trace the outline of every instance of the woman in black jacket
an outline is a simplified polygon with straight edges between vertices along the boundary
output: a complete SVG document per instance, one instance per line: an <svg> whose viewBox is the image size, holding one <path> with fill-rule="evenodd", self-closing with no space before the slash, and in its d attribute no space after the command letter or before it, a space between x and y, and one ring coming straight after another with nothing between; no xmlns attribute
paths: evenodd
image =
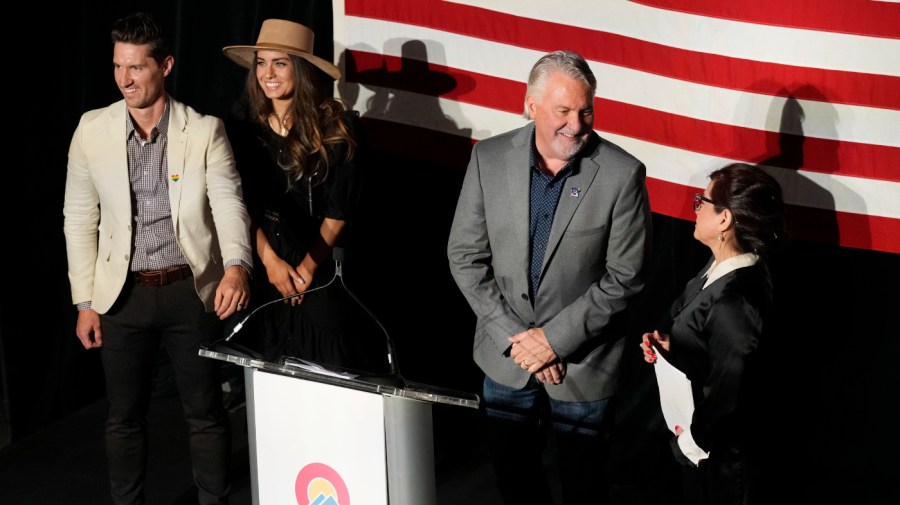
<svg viewBox="0 0 900 505"><path fill-rule="evenodd" d="M711 173L707 189L693 198L697 218L693 237L711 249L712 257L672 306L668 317L658 330L643 335L641 344L646 362L655 363L664 413L673 406L688 404L686 425L668 426L676 434L671 443L676 459L685 467L684 478L686 501L691 504L751 504L755 486L753 460L747 453L752 450L748 441L755 431L750 420L752 379L755 352L764 333L773 302L772 284L765 258L785 240L782 193L778 182L760 168L743 164L731 164ZM667 373L665 380L660 366L673 366L684 375ZM680 379L684 381L683 396L672 389Z"/></svg>

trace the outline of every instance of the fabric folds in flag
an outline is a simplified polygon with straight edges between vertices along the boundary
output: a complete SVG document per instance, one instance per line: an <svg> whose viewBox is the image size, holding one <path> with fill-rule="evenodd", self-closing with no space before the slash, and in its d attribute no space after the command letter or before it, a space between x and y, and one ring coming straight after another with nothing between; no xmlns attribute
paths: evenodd
<svg viewBox="0 0 900 505"><path fill-rule="evenodd" d="M900 56L900 3L869 0L738 0L727 2L652 0L572 0L565 2L520 2L513 0L334 0L335 53L346 77L338 85L339 94L381 131L375 140L439 163L464 166L473 142L526 124L522 114L527 72L540 55L558 49L574 50L586 57L598 79L594 127L600 135L626 148L646 164L652 211L672 217L693 220L691 196L706 185L709 172L732 161L759 164L783 184L792 238L861 249L900 253Z"/></svg>

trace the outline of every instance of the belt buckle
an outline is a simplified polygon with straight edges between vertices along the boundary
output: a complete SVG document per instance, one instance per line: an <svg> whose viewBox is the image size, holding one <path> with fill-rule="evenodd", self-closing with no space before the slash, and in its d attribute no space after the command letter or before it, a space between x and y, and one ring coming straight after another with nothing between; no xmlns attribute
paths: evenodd
<svg viewBox="0 0 900 505"><path fill-rule="evenodd" d="M173 282L187 278L185 270L190 268L186 265L180 265L164 269L141 271L135 272L135 280L139 285L156 287L167 286Z"/></svg>

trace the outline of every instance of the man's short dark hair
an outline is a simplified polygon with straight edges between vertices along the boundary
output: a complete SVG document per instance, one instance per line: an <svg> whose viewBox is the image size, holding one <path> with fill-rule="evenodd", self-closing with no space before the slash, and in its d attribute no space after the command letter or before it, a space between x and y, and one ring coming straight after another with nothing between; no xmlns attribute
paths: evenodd
<svg viewBox="0 0 900 505"><path fill-rule="evenodd" d="M123 43L137 45L150 45L150 55L158 64L162 65L165 58L171 55L171 48L162 28L156 21L152 15L141 12L136 12L114 22L111 33L112 44Z"/></svg>

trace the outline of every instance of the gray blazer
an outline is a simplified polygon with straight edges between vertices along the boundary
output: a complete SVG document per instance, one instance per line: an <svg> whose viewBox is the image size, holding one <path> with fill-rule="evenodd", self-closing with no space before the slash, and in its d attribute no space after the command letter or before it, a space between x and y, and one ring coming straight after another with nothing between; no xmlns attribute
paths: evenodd
<svg viewBox="0 0 900 505"><path fill-rule="evenodd" d="M540 285L532 301L528 299L530 248L529 225L529 155L534 123L479 142L474 146L457 205L447 248L451 274L477 317L473 358L486 375L497 382L516 389L523 387L531 376L506 355L510 345L507 338L532 326L542 327L554 351L567 364L567 375L560 385L544 384L549 396L557 400L585 402L613 396L624 342L610 324L643 285L640 275L650 250L651 224L643 164L624 150L593 133L561 195L545 255Z"/></svg>

